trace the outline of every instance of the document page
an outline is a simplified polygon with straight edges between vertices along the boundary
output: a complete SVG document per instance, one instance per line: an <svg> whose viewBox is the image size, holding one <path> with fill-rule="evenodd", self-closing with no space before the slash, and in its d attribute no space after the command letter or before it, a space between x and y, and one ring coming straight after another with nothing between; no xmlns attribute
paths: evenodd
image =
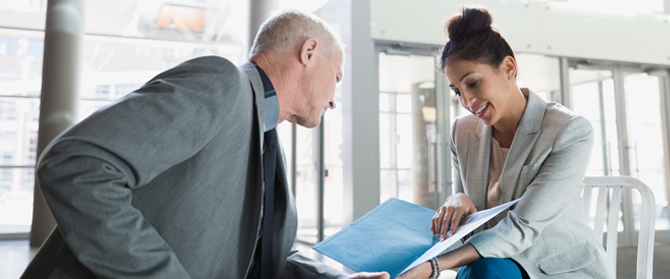
<svg viewBox="0 0 670 279"><path fill-rule="evenodd" d="M345 228L313 247L317 251L357 272L371 272L386 271L394 278L431 258L442 254L445 250L478 227L518 202L517 200L490 209L477 212L468 216L463 219L455 234L442 241L432 234L430 230L432 218L436 211L397 199L391 198Z"/></svg>

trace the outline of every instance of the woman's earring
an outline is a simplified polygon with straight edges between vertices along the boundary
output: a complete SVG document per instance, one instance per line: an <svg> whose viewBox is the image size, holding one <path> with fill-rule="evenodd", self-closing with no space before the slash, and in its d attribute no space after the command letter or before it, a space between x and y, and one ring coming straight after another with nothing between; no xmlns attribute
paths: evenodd
<svg viewBox="0 0 670 279"><path fill-rule="evenodd" d="M510 75L508 75L508 80L512 81L510 80L512 80L512 76Z"/></svg>

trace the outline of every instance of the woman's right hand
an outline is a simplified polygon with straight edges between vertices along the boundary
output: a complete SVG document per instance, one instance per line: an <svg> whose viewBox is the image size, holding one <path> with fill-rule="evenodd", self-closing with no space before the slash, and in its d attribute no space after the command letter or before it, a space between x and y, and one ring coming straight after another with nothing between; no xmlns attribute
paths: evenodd
<svg viewBox="0 0 670 279"><path fill-rule="evenodd" d="M431 230L432 234L437 234L441 241L447 238L447 232L449 232L449 236L454 234L459 224L462 217L467 216L478 211L476 207L467 195L463 193L458 193L448 198L444 205L439 208L432 219Z"/></svg>

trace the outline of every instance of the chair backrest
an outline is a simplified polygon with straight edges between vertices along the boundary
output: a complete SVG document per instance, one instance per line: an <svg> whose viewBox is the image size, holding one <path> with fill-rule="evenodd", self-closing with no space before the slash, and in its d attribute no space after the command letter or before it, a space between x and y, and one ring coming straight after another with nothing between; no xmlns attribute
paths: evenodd
<svg viewBox="0 0 670 279"><path fill-rule="evenodd" d="M626 176L601 176L597 177L584 177L585 188L583 194L584 208L587 218L590 217L590 209L593 189L598 189L596 198L597 200L595 211L594 224L594 230L601 243L603 242L603 229L605 222L605 216L607 216L607 227L606 250L610 266L616 275L616 269L619 213L622 201L622 193L624 189L634 189L638 191L641 197L641 216L637 252L637 262L636 279L651 279L653 272L653 259L655 224L655 200L652 191L643 183L638 179Z"/></svg>

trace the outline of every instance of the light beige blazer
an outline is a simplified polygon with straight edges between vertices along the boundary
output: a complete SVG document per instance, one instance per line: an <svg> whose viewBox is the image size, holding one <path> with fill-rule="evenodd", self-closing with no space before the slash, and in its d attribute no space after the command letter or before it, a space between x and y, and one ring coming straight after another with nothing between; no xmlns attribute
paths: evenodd
<svg viewBox="0 0 670 279"><path fill-rule="evenodd" d="M522 91L527 96L528 102L518 127L500 178L500 204L524 197L495 227L476 234L467 240L484 257L511 258L520 263L532 278L614 278L606 262L606 256L601 244L597 243L594 232L585 222L581 196L582 182L590 157L593 141L593 132L589 121L557 103L546 102L525 87ZM486 125L474 115L457 118L453 126L451 146L455 171L455 191L467 194L479 210L485 209L488 171L492 133L492 127Z"/></svg>

